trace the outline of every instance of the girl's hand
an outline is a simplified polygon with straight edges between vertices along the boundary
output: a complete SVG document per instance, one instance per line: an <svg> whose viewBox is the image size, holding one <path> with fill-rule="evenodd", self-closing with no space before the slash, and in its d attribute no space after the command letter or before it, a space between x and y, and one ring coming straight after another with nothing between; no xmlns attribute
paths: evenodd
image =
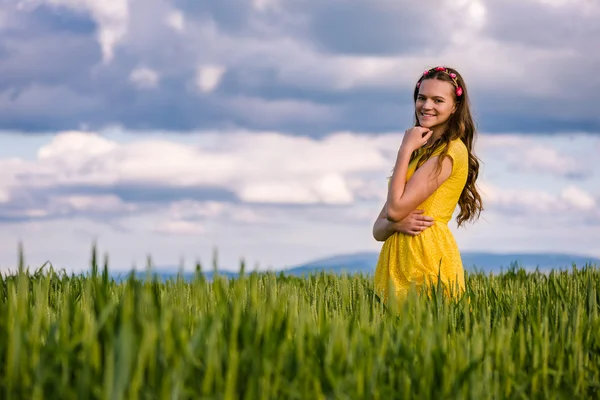
<svg viewBox="0 0 600 400"><path fill-rule="evenodd" d="M428 128L421 127L417 126L407 130L404 135L400 149L403 149L410 153L424 146L432 135L433 131Z"/></svg>
<svg viewBox="0 0 600 400"><path fill-rule="evenodd" d="M415 210L405 218L398 222L393 223L393 229L397 232L412 236L416 236L426 229L434 224L434 219L431 217L425 215L421 215L425 212L422 210Z"/></svg>

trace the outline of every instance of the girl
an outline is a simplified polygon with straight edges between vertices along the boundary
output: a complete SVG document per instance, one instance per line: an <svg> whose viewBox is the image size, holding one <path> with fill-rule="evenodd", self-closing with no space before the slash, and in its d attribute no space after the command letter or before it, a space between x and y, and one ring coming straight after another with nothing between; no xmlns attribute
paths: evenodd
<svg viewBox="0 0 600 400"><path fill-rule="evenodd" d="M373 237L384 242L379 257L375 273L375 289L385 302L388 298L388 288L392 288L397 298L402 299L413 285L418 289L425 285L437 284L439 278L447 294L459 294L465 290L464 272L459 250L448 225L456 206L461 206L457 221L459 228L465 221L474 220L483 210L481 198L475 185L479 170L479 161L473 153L473 142L476 131L470 109L467 88L461 75L453 68L437 67L424 72L418 81L414 90L415 113L416 121L415 126L405 132L389 183L387 199L373 227Z"/></svg>

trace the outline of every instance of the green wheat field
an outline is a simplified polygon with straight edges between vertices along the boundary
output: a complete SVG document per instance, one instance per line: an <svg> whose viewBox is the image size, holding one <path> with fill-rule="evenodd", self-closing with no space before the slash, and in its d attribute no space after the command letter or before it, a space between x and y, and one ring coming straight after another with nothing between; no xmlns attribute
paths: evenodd
<svg viewBox="0 0 600 400"><path fill-rule="evenodd" d="M0 277L0 399L447 399L579 399L600 397L600 272L596 266L587 265L550 273L530 272L515 268L499 274L469 274L467 295L457 299L445 299L438 290L430 297L413 295L403 304L385 307L373 293L371 276L339 276L322 273L301 279L270 273L243 272L236 280L217 277L207 282L199 272L191 281L180 277L165 282L154 278L127 278L118 282L109 278L107 261L98 262L94 250L89 274L72 276L48 267L31 272L21 264L18 273Z"/></svg>

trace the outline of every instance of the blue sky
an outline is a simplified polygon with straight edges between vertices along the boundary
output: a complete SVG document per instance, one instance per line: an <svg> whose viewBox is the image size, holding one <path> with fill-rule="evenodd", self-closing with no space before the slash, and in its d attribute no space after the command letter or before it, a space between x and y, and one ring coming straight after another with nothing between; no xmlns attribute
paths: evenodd
<svg viewBox="0 0 600 400"><path fill-rule="evenodd" d="M427 7L418 2L370 0L324 2L272 0L169 1L157 0L19 0L0 3L0 269L14 266L18 239L24 241L28 262L34 267L48 260L71 271L87 266L92 239L110 255L112 267L125 270L151 253L158 264L173 265L183 258L189 267L196 258L210 264L213 247L218 247L223 268L236 268L242 256L252 265L278 268L333 254L380 249L370 229L385 199L385 187L403 131L412 123L411 89L422 70L441 64L457 67L467 81L479 130L476 151L482 161L481 184L486 209L479 222L454 231L461 250L508 251L559 251L600 256L600 168L594 158L600 150L600 117L598 105L600 54L591 50L600 45L600 4L587 0L433 1Z"/></svg>

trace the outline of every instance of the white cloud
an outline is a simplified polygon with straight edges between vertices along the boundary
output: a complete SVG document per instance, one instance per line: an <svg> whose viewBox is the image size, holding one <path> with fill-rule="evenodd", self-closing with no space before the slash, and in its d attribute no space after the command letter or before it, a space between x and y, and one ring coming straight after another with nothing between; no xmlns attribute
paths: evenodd
<svg viewBox="0 0 600 400"><path fill-rule="evenodd" d="M87 219L99 219L106 222L121 216L125 213L137 212L141 208L136 204L126 203L116 196L112 195L55 195L53 196L46 196L45 201L41 200L33 201L25 197L26 204L17 203L12 205L11 209L4 212L0 211L0 215L5 218L20 220L47 218L59 219L66 218L70 218L74 216L82 216Z"/></svg>
<svg viewBox="0 0 600 400"><path fill-rule="evenodd" d="M172 218L179 219L217 218L224 215L224 213L228 211L228 206L226 203L213 201L200 202L188 200L183 200L174 202L170 205L167 211Z"/></svg>
<svg viewBox="0 0 600 400"><path fill-rule="evenodd" d="M589 211L595 209L596 205L595 199L588 193L579 188L574 186L571 186L564 189L560 194L561 198L571 205L576 209L584 211Z"/></svg>
<svg viewBox="0 0 600 400"><path fill-rule="evenodd" d="M463 21L450 32L453 45L463 47L468 46L481 35L481 29L485 26L487 18L487 10L483 2L477 0L460 0L458 1L448 1L449 10L447 10L448 15L454 16L457 21Z"/></svg>
<svg viewBox="0 0 600 400"><path fill-rule="evenodd" d="M112 183L116 178L103 171L102 159L114 153L118 148L117 144L94 134L76 131L67 131L55 136L49 144L40 148L37 155L38 163L23 163L23 172L27 174L29 183L38 186L50 187L56 184L67 183L85 183L94 182L108 184Z"/></svg>
<svg viewBox="0 0 600 400"><path fill-rule="evenodd" d="M529 137L523 135L507 134L496 134L492 135L480 135L477 140L478 146L482 148L483 150L503 148L507 147L517 149L520 147L525 146L531 145L532 139Z"/></svg>
<svg viewBox="0 0 600 400"><path fill-rule="evenodd" d="M486 11L485 7L481 2L477 1L472 1L469 6L468 13L469 16L475 24L480 26L484 24L486 16Z"/></svg>
<svg viewBox="0 0 600 400"><path fill-rule="evenodd" d="M130 212L136 210L136 205L132 204L125 204L121 199L114 195L97 195L93 196L87 195L74 195L72 196L58 196L54 198L57 207L69 209L78 211L97 212L108 212L125 211Z"/></svg>
<svg viewBox="0 0 600 400"><path fill-rule="evenodd" d="M144 67L138 67L132 71L129 78L132 83L137 87L141 89L147 89L156 88L159 81L159 77L158 73L154 70L150 68Z"/></svg>
<svg viewBox="0 0 600 400"><path fill-rule="evenodd" d="M7 200L0 207L2 217L38 220L37 232L31 222L10 225L35 253L34 259L69 260L89 255L74 256L74 243L85 248L96 236L117 255L113 265L123 269L133 256L142 262L148 252L163 258L162 264L176 262L184 248L190 254L210 254L211 247L218 246L224 253L224 263L233 268L241 255L276 265L305 261L318 256L358 249L377 250L379 245L371 237L372 224L384 201L387 182L401 138L401 133L374 135L338 131L320 140L268 132L204 132L187 136L161 134L117 140L87 132L68 131L57 135L39 150L34 160L0 159L0 192ZM559 176L555 187L533 185L539 175L519 175L505 168L508 160L498 157L487 157L484 161L511 178L498 181L496 176L480 182L486 208L480 220L458 233L459 246L490 246L497 251L522 246L525 236L529 246L543 247L549 237L541 234L548 228L593 235L600 222L598 201L588 187L575 185ZM203 187L234 193L241 201L195 196ZM575 243L563 239L551 243L557 250L585 251L591 240ZM507 136L485 141L486 146L525 143L526 139ZM161 190L123 198L122 190L136 191L140 185ZM336 237L335 243L315 241L316 236ZM37 242L43 235L56 237L45 246ZM13 257L13 252L0 249L0 257ZM60 254L48 248L51 244L62 249ZM15 237L3 234L8 244ZM506 152L506 147L498 147L499 153Z"/></svg>
<svg viewBox="0 0 600 400"><path fill-rule="evenodd" d="M518 135L483 135L479 140L484 159L491 157L499 157L506 162L506 166L512 170L537 174L547 174L559 177L585 177L591 173L590 164L592 159L591 154L587 157L581 157L581 151L574 152L556 145L549 136L539 135L522 136Z"/></svg>
<svg viewBox="0 0 600 400"><path fill-rule="evenodd" d="M18 187L20 182L18 177L18 173L24 170L27 164L24 161L17 158L10 158L8 159L0 159L0 201L7 202L11 197L10 193L14 187Z"/></svg>
<svg viewBox="0 0 600 400"><path fill-rule="evenodd" d="M0 29L4 29L8 24L8 12L4 10L0 10Z"/></svg>
<svg viewBox="0 0 600 400"><path fill-rule="evenodd" d="M274 7L278 4L278 0L252 0L252 4L254 8L260 11L264 11L270 8Z"/></svg>
<svg viewBox="0 0 600 400"><path fill-rule="evenodd" d="M595 2L588 0L534 0L542 4L543 4L555 7L563 7L568 5L570 7L577 7L581 8L585 10L592 9Z"/></svg>
<svg viewBox="0 0 600 400"><path fill-rule="evenodd" d="M217 187L235 193L244 201L262 203L309 203L346 204L354 201L354 196L347 182L356 173L367 171L376 172L389 163L377 148L380 138L353 137L347 133L333 135L321 141L272 133L249 133L243 132L218 135L219 144L215 146L185 145L163 140L140 140L133 143L120 144L89 132L68 131L55 136L50 143L39 149L37 161L20 163L3 180L11 180L19 173L21 184L31 188L50 188L56 185L106 187L114 185L144 184L170 188Z"/></svg>
<svg viewBox="0 0 600 400"><path fill-rule="evenodd" d="M309 181L308 184L296 181L284 182L280 180L262 181L254 181L247 184L243 185L239 193L241 199L248 202L267 203L292 203L311 204L316 203L339 204L345 204L352 203L354 199L352 194L349 190L343 177L338 174L329 174Z"/></svg>
<svg viewBox="0 0 600 400"><path fill-rule="evenodd" d="M168 26L177 32L183 32L185 28L185 20L183 12L179 10L173 10L166 16L165 22Z"/></svg>
<svg viewBox="0 0 600 400"><path fill-rule="evenodd" d="M31 188L49 188L59 185L71 187L112 187L116 185L146 185L159 188L218 188L226 193L234 193L242 202L262 204L354 204L359 201L382 201L385 196L387 178L391 173L401 134L363 135L347 132L334 133L321 140L269 132L251 132L205 133L197 144L182 144L162 139L146 139L125 143L119 143L90 132L67 131L55 136L50 143L40 148L36 161L3 160L2 164L9 166L0 176L1 187L8 197L13 189L25 186ZM591 194L573 185L565 185L553 194L546 189L531 187L523 191L517 188L502 189L484 180L481 186L490 203L500 209L533 212L554 212L572 208L583 211L595 209L596 205ZM553 147L531 147L521 145L530 139L500 137L484 139L485 154L483 160L486 164L496 161L496 165L513 165L514 160L529 160L518 164L536 174L549 172L562 177L564 171L577 171L580 166L565 164L570 158L559 157ZM507 154L512 156L493 160L498 154ZM495 148L496 153L488 153Z"/></svg>
<svg viewBox="0 0 600 400"><path fill-rule="evenodd" d="M154 230L156 233L168 235L186 235L194 236L203 234L205 231L202 226L195 222L179 220L172 220L170 221L163 221L157 225Z"/></svg>
<svg viewBox="0 0 600 400"><path fill-rule="evenodd" d="M520 214L524 213L529 216L542 214L568 216L573 212L588 212L600 216L600 210L596 209L596 204L594 198L589 193L578 187L571 185L564 188L554 194L548 191L535 189L521 190L496 187L487 183L481 190L485 193L486 199L494 208L509 215L513 212Z"/></svg>
<svg viewBox="0 0 600 400"><path fill-rule="evenodd" d="M434 56L413 54L402 56L358 56L336 55L319 53L307 46L289 41L273 41L269 46L251 47L265 53L264 57L248 60L257 68L276 68L279 80L289 85L314 88L327 88L341 91L359 88L391 88L404 89L413 85L424 69L441 64L453 66L460 71L470 87L509 91L517 90L523 94L542 95L559 94L560 88L551 70L541 71L537 85L529 85L530 76L522 72L532 68L539 63L551 64L563 58L574 56L569 51L551 49L547 50L537 49L510 43L505 43L459 31L453 35L460 38L463 34L465 43L461 40L443 49L441 53ZM464 60L478 60L478 63L469 63ZM481 58L480 54L489 54L489 58Z"/></svg>
<svg viewBox="0 0 600 400"><path fill-rule="evenodd" d="M320 198L322 203L338 204L336 203L345 204L349 204L354 202L354 197L349 188L345 179L338 174L328 174L318 179L315 183L315 192L317 192Z"/></svg>
<svg viewBox="0 0 600 400"><path fill-rule="evenodd" d="M583 166L573 157L560 154L557 149L546 146L537 146L535 147L525 149L524 154L514 165L521 165L523 169L532 170L538 172L546 172L559 175L574 174L585 172Z"/></svg>
<svg viewBox="0 0 600 400"><path fill-rule="evenodd" d="M161 224L168 222L178 225L183 221L188 222L188 227L195 226L202 232L205 232L204 225L206 221L215 222L220 225L248 224L256 226L259 224L268 225L272 222L273 215L271 209L262 210L255 208L250 204L235 204L226 202L212 201L180 200L168 204L164 209L164 215L161 219Z"/></svg>
<svg viewBox="0 0 600 400"><path fill-rule="evenodd" d="M8 205L14 204L12 197L29 191L49 190L58 186L73 188L73 193L52 195L35 202L23 203L15 215L26 217L66 216L71 214L110 215L118 216L126 212L155 213L156 209L134 199L125 201L112 192L115 187L134 188L140 185L175 194L172 199L157 200L164 210L153 231L191 234L206 230L205 221L225 221L266 226L274 218L287 217L286 210L276 217L272 208L294 205L305 207L303 213L317 219L361 223L369 222L385 201L387 178L390 174L401 137L399 133L372 135L343 132L334 133L320 140L268 132L205 132L184 144L165 139L138 139L123 144L90 132L68 131L55 136L51 142L40 148L35 161L1 160L0 188ZM594 196L583 187L563 183L555 188L515 185L505 180L500 186L492 180L482 178L480 186L487 211L517 218L527 214L530 224L560 214L562 218L600 218ZM500 150L529 148L522 145L530 139L504 137L484 141L484 148ZM511 164L511 159L491 158L492 154L487 154L483 161L499 166ZM220 190L203 200L194 197L204 190ZM231 192L241 203L231 203L220 196ZM318 209L319 205L342 207L334 212ZM176 190L187 190L185 197L177 197ZM98 194L89 193L88 188L98 188ZM531 179L545 171L538 168Z"/></svg>
<svg viewBox="0 0 600 400"><path fill-rule="evenodd" d="M204 65L198 67L197 71L196 80L196 84L199 90L203 93L210 93L214 91L219 85L224 74L226 69L222 66L214 65Z"/></svg>

